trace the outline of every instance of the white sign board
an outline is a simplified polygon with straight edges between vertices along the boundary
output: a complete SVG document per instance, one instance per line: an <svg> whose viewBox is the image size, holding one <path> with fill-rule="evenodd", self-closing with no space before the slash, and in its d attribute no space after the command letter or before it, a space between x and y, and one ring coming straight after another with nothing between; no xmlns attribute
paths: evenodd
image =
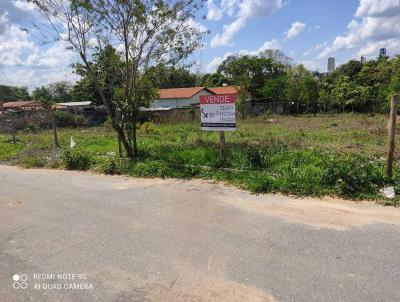
<svg viewBox="0 0 400 302"><path fill-rule="evenodd" d="M200 96L201 125L202 130L209 131L236 131L236 112L235 108L236 96L235 94L228 94L226 95L212 95Z"/></svg>

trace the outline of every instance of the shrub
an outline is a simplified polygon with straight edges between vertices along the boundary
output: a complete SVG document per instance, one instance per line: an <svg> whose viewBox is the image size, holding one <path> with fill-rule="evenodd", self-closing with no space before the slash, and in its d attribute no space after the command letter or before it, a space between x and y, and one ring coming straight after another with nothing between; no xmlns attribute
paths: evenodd
<svg viewBox="0 0 400 302"><path fill-rule="evenodd" d="M65 150L63 156L63 161L67 169L72 170L83 170L81 171L89 170L91 167L95 162L95 161L92 156L86 154L81 151L77 151Z"/></svg>
<svg viewBox="0 0 400 302"><path fill-rule="evenodd" d="M336 157L331 156L327 156L327 160L324 161L324 165L326 169L325 176L326 185L333 187L338 195L345 197L360 199L369 196L376 196L380 187L384 185L387 180L383 173L383 167L382 167L366 158L359 155L348 155L344 156Z"/></svg>
<svg viewBox="0 0 400 302"><path fill-rule="evenodd" d="M160 134L160 132L158 128L154 123L150 122L144 122L140 127L140 132L147 135L156 135Z"/></svg>
<svg viewBox="0 0 400 302"><path fill-rule="evenodd" d="M87 121L83 116L79 115L75 115L69 112L61 111L55 111L54 114L55 119L57 124L57 126L63 127L70 126L82 126L87 124Z"/></svg>
<svg viewBox="0 0 400 302"><path fill-rule="evenodd" d="M18 163L23 167L26 168L40 168L45 166L46 165L46 161L45 158L38 156L33 156L22 159L23 160Z"/></svg>
<svg viewBox="0 0 400 302"><path fill-rule="evenodd" d="M129 159L124 159L116 157L102 157L96 159L96 167L99 172L110 175L128 173L129 171L129 163L130 163Z"/></svg>
<svg viewBox="0 0 400 302"><path fill-rule="evenodd" d="M271 176L265 173L251 173L248 178L247 183L247 188L254 193L269 193L274 191L275 189L275 179Z"/></svg>

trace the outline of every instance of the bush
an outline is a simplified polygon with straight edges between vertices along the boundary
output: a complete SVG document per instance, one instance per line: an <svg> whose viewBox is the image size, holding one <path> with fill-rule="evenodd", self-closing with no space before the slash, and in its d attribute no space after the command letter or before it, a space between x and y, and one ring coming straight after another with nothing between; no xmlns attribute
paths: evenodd
<svg viewBox="0 0 400 302"><path fill-rule="evenodd" d="M63 156L63 161L67 169L72 170L80 170L84 171L88 170L94 165L95 161L92 156L89 155L82 152L82 151L78 152L78 151L65 150Z"/></svg>
<svg viewBox="0 0 400 302"><path fill-rule="evenodd" d="M140 132L147 135L156 135L160 134L160 132L158 128L154 123L150 122L144 122L140 127Z"/></svg>
<svg viewBox="0 0 400 302"><path fill-rule="evenodd" d="M117 174L118 175L125 173L128 173L129 169L129 164L128 166L129 161L128 159L124 159L112 157L100 157L102 158L97 158L96 163L96 169L100 172L106 174L113 175Z"/></svg>
<svg viewBox="0 0 400 302"><path fill-rule="evenodd" d="M63 111L55 111L54 114L57 126L63 127L70 126L82 126L87 124L87 120L82 116L78 115L75 115L69 112Z"/></svg>
<svg viewBox="0 0 400 302"><path fill-rule="evenodd" d="M33 156L25 158L23 160L19 162L20 165L25 168L41 168L45 166L46 164L46 160L43 158L39 156Z"/></svg>
<svg viewBox="0 0 400 302"><path fill-rule="evenodd" d="M384 185L387 180L383 173L384 169L377 164L359 155L348 155L339 157L327 156L327 160L324 161L324 165L326 169L325 176L326 185L334 188L337 194L344 197L359 199L369 196L373 196L378 194L378 189Z"/></svg>

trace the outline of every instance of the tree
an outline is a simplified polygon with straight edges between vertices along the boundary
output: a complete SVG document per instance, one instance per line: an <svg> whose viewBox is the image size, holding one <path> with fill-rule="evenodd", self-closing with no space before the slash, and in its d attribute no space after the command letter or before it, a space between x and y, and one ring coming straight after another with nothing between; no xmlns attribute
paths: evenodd
<svg viewBox="0 0 400 302"><path fill-rule="evenodd" d="M352 60L347 63L342 65L338 68L338 73L342 74L348 77L352 80L355 80L358 74L359 74L363 67L363 65L360 61Z"/></svg>
<svg viewBox="0 0 400 302"><path fill-rule="evenodd" d="M128 157L132 158L138 155L136 133L136 127L139 107L145 105L152 99L156 98L156 92L147 76L148 69L159 64L174 65L186 58L195 50L201 46L200 40L203 33L193 26L193 19L201 4L202 0L103 0L28 0L35 4L49 20L48 24L55 34L57 39L66 41L79 56L87 73L91 78L110 118L111 123L122 143ZM104 87L93 64L93 55L102 50L106 45L118 49L124 64L121 70L123 81L122 86L115 87L112 100L105 94L113 87ZM120 124L115 111L114 106L120 111L123 118L124 128Z"/></svg>
<svg viewBox="0 0 400 302"><path fill-rule="evenodd" d="M51 91L48 87L42 86L43 87L38 87L33 91L33 95L34 99L40 101L41 104L44 110L48 113L49 117L49 120L52 126L53 130L54 141L54 145L59 148L60 146L58 140L58 136L56 122L54 116L54 108L55 102Z"/></svg>
<svg viewBox="0 0 400 302"><path fill-rule="evenodd" d="M207 73L203 75L202 75L200 79L199 80L198 85L204 87L220 87L224 85L222 84L230 84L228 80L225 76L220 73Z"/></svg>
<svg viewBox="0 0 400 302"><path fill-rule="evenodd" d="M30 100L30 96L27 87L16 87L12 86L0 85L0 102L14 101L19 100Z"/></svg>
<svg viewBox="0 0 400 302"><path fill-rule="evenodd" d="M288 79L286 73L285 75L281 75L273 78L270 78L266 79L264 86L262 89L262 92L264 97L268 97L274 100L275 101L282 102L286 100L286 97L284 88L287 84Z"/></svg>
<svg viewBox="0 0 400 302"><path fill-rule="evenodd" d="M243 56L230 56L219 65L218 69L218 73L220 73L226 77L230 83L244 88L250 93L252 98L258 98L264 96L262 91L266 80L284 74L286 66L269 58L245 55Z"/></svg>
<svg viewBox="0 0 400 302"><path fill-rule="evenodd" d="M357 94L356 89L354 82L352 82L348 76L344 75L340 76L336 84L336 86L333 90L333 94L335 98L336 103L341 106L342 110L342 112L345 112L346 107L350 105L350 106L354 106L356 99Z"/></svg>
<svg viewBox="0 0 400 302"><path fill-rule="evenodd" d="M314 79L311 73L301 64L300 64L289 69L287 73L287 84L284 89L285 89L285 94L287 101L291 103L296 104L296 110L298 114L300 111L300 104L306 104L308 111L310 108L310 103L317 104L319 96L319 90L317 82Z"/></svg>
<svg viewBox="0 0 400 302"><path fill-rule="evenodd" d="M197 75L192 73L188 70L183 67L179 66L178 67L172 66L167 66L163 64L159 64L159 65L151 67L147 71L146 75L154 87L159 89L178 88L193 87L197 85L198 79Z"/></svg>
<svg viewBox="0 0 400 302"><path fill-rule="evenodd" d="M69 102L73 99L71 99L71 94L72 86L69 82L63 81L59 82L56 82L49 85L49 89L51 90L52 98L54 102Z"/></svg>

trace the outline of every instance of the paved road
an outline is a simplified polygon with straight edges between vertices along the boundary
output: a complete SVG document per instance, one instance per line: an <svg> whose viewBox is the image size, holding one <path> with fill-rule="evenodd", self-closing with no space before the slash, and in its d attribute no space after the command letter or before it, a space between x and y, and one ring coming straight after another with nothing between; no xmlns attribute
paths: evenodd
<svg viewBox="0 0 400 302"><path fill-rule="evenodd" d="M400 209L332 200L293 199L280 196L253 196L239 190L200 181L148 180L106 176L75 172L31 170L0 166L0 301L221 301L225 302L242 301L400 301Z"/></svg>

